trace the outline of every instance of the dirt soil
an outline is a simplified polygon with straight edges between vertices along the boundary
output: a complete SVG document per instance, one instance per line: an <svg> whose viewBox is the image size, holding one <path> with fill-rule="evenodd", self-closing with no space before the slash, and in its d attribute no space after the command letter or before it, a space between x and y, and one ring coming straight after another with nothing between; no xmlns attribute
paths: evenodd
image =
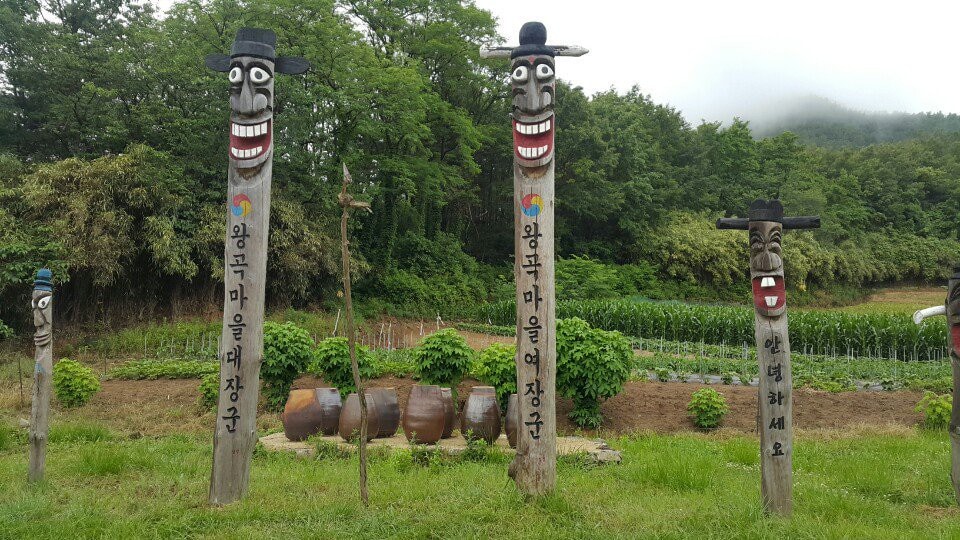
<svg viewBox="0 0 960 540"><path fill-rule="evenodd" d="M78 409L56 412L61 418L95 420L129 434L156 435L175 433L206 433L213 422L213 412L200 413L196 406L198 380L118 381L102 382L102 388L87 405ZM835 394L798 388L794 393L794 426L802 430L842 428L866 425L875 426L914 426L922 417L913 410L922 395L918 392L848 392ZM692 393L705 385L688 383L628 382L621 394L603 403L604 435L648 430L659 432L695 431L695 427L687 416L686 407ZM757 403L757 388L751 387L713 385L726 399L731 409L722 426L729 430L749 433L755 430ZM390 376L371 381L371 387L397 387L401 409L405 408L411 387L418 381ZM572 407L571 400L560 398L558 405L558 429L561 434L573 434L577 428L566 418ZM280 427L279 415L260 412L257 423L261 429ZM302 377L295 382L294 389L328 386L316 377ZM477 381L467 379L458 388L461 403ZM26 418L30 411L24 410L19 414Z"/></svg>

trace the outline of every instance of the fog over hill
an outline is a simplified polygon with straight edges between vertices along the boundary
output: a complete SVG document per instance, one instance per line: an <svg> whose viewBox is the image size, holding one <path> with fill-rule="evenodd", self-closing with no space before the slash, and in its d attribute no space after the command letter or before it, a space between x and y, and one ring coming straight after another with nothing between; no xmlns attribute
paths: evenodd
<svg viewBox="0 0 960 540"><path fill-rule="evenodd" d="M805 143L834 148L851 146L860 147L872 144L905 140L934 134L951 133L960 133L960 115L928 112L914 113L858 110L821 96L809 95L777 101L756 107L742 118L749 121L754 135L759 138L774 136L788 130L798 135Z"/></svg>

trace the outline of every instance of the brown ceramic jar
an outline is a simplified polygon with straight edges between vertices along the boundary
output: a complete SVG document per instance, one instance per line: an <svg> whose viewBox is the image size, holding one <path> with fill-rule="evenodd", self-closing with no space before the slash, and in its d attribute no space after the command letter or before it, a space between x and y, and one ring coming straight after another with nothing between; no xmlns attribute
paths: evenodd
<svg viewBox="0 0 960 540"><path fill-rule="evenodd" d="M377 438L392 437L395 435L399 425L401 416L397 392L395 388L391 387L389 388L374 388L368 389L369 393L373 395L380 413L379 431L376 435Z"/></svg>
<svg viewBox="0 0 960 540"><path fill-rule="evenodd" d="M505 417L505 429L509 445L512 448L516 448L519 420L519 410L518 395L515 393L511 393L508 399L507 411Z"/></svg>
<svg viewBox="0 0 960 540"><path fill-rule="evenodd" d="M361 413L358 393L350 393L345 401L341 412L339 426L339 433L342 438L347 441L358 439L361 429ZM373 394L365 392L368 414L367 441L371 440L375 437L379 430L380 424L380 411L376 400Z"/></svg>
<svg viewBox="0 0 960 540"><path fill-rule="evenodd" d="M337 430L341 409L341 403L339 393L336 388L318 388L314 389L297 389L291 391L281 418L287 438L292 441L301 441L314 434L333 435Z"/></svg>
<svg viewBox="0 0 960 540"><path fill-rule="evenodd" d="M485 440L489 444L493 444L501 433L501 415L494 388L489 386L474 387L465 404L461 419L460 429L465 438L470 434L469 438Z"/></svg>
<svg viewBox="0 0 960 540"><path fill-rule="evenodd" d="M434 385L416 385L412 388L402 420L403 430L408 440L424 444L433 444L440 440L443 433L445 420L443 400L440 388Z"/></svg>
<svg viewBox="0 0 960 540"><path fill-rule="evenodd" d="M444 387L440 389L443 400L444 416L444 426L441 438L445 439L451 437L454 427L456 416L451 389Z"/></svg>

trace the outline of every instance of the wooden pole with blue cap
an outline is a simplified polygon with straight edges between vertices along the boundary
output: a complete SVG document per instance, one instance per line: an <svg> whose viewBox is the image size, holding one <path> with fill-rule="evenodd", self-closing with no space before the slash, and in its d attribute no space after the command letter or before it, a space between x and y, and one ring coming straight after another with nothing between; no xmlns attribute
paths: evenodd
<svg viewBox="0 0 960 540"><path fill-rule="evenodd" d="M53 292L52 273L48 268L37 271L31 304L35 329L34 339L35 349L34 385L32 395L32 401L29 431L29 457L28 480L30 483L43 481L45 470L46 446L49 429L52 373L53 368L52 339L52 300Z"/></svg>
<svg viewBox="0 0 960 540"><path fill-rule="evenodd" d="M257 441L256 416L259 397L259 375L263 354L263 331L271 191L274 123L273 113L274 73L301 74L310 66L303 58L277 57L275 53L276 36L271 29L241 28L237 33L230 55L212 54L205 58L206 67L229 74L231 111L229 124L228 171L224 273L225 297L220 356L220 381L209 497L210 504L221 505L239 500L247 492L252 455Z"/></svg>
<svg viewBox="0 0 960 540"><path fill-rule="evenodd" d="M512 116L514 151L515 269L517 313L516 325L517 341L516 364L517 370L518 412L517 455L508 470L520 491L528 495L543 495L553 490L556 483L556 340L554 246L555 201L554 197L555 89L555 56L581 56L588 51L578 46L547 45L545 25L538 22L527 22L520 30L520 45L516 47L483 48L480 52L482 58L511 58Z"/></svg>

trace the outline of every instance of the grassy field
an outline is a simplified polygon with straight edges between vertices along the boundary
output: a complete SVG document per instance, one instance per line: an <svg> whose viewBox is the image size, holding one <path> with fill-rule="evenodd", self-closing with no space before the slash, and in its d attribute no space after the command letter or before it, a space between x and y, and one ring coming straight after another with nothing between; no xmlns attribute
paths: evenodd
<svg viewBox="0 0 960 540"><path fill-rule="evenodd" d="M933 287L898 287L879 290L870 296L866 302L838 308L830 309L844 312L862 314L887 313L897 313L911 315L919 309L943 304L946 296L946 287L939 288Z"/></svg>
<svg viewBox="0 0 960 540"><path fill-rule="evenodd" d="M155 537L261 538L266 537L435 538L709 538L955 538L960 536L960 514L953 499L948 474L947 434L912 431L865 431L843 435L834 432L800 433L796 446L795 515L792 519L765 518L759 510L759 471L756 439L721 432L709 435L636 435L611 442L625 454L620 466L591 467L577 458L560 461L557 494L540 500L524 501L505 475L508 458L497 454L478 462L431 460L427 466L416 464L407 450L375 455L370 470L371 506L366 510L357 502L357 458L306 459L258 451L254 459L250 495L239 504L215 510L205 505L211 454L210 437L186 435L128 439L94 425L59 425L51 435L47 483L36 487L26 486L26 448L20 435L0 437L0 538Z"/></svg>

